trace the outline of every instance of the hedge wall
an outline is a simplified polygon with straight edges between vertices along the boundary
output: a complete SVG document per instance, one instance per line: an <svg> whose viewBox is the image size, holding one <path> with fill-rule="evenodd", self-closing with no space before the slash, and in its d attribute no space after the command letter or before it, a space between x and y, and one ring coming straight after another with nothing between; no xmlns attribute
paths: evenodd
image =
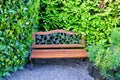
<svg viewBox="0 0 120 80"><path fill-rule="evenodd" d="M110 34L111 29L115 27L120 26L120 0L41 0L40 9L40 23L38 29L39 30L50 31L48 30L55 29L63 29L72 31L78 33L76 34L83 33L87 36L86 37L87 44L96 43L100 40L103 39L106 41L108 40L107 38Z"/></svg>
<svg viewBox="0 0 120 80"><path fill-rule="evenodd" d="M39 11L39 7L40 1L38 0L0 0L0 77L5 75L9 75L10 70L11 71L14 71L22 67L26 62L27 58L29 54L31 42L33 41L31 37L32 32L36 30L34 29L38 26L39 20L39 15L38 17Z"/></svg>

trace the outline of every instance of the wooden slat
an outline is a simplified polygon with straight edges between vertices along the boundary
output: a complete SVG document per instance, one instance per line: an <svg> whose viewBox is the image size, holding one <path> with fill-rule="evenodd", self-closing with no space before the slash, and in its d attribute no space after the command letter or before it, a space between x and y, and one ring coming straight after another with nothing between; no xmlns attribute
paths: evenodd
<svg viewBox="0 0 120 80"><path fill-rule="evenodd" d="M75 33L64 30L50 30L52 31L44 32L35 32L35 34L39 34L44 35L54 33L58 32L56 33L64 33L72 35L75 35L73 34Z"/></svg>
<svg viewBox="0 0 120 80"><path fill-rule="evenodd" d="M32 43L32 48L78 48L85 47L81 44L53 44L41 45L43 44L37 45L34 43L33 45Z"/></svg>
<svg viewBox="0 0 120 80"><path fill-rule="evenodd" d="M85 47L85 38L83 34L82 35L82 46Z"/></svg>
<svg viewBox="0 0 120 80"><path fill-rule="evenodd" d="M83 49L51 49L45 50L41 49L43 50L32 50L32 53L31 58L84 58L88 57L88 56L87 52Z"/></svg>

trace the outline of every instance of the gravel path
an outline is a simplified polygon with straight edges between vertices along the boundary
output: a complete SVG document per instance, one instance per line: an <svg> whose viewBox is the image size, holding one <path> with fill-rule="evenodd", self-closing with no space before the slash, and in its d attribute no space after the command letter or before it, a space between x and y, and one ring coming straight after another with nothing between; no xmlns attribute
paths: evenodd
<svg viewBox="0 0 120 80"><path fill-rule="evenodd" d="M5 80L95 80L90 76L89 76L86 65L86 62L82 61L78 59L41 59L39 60L35 60L34 63L35 64L33 70L29 70L29 69L25 67L23 70L19 70L13 73L11 73L11 76L7 76L2 79ZM25 65L28 66L28 65L29 64Z"/></svg>

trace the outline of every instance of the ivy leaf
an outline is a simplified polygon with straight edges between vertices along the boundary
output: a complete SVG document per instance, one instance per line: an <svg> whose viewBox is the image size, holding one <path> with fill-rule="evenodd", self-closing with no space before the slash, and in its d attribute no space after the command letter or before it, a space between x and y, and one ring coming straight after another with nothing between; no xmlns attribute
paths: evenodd
<svg viewBox="0 0 120 80"><path fill-rule="evenodd" d="M7 12L12 13L16 13L16 11L11 9Z"/></svg>
<svg viewBox="0 0 120 80"><path fill-rule="evenodd" d="M4 50L6 47L6 45L0 45L0 51Z"/></svg>

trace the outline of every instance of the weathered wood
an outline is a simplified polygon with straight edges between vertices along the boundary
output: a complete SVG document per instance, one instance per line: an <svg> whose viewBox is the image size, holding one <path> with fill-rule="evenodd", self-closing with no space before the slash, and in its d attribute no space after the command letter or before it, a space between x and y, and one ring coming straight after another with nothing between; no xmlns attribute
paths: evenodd
<svg viewBox="0 0 120 80"><path fill-rule="evenodd" d="M30 56L32 57L30 58L84 58L88 57L88 56L87 52L83 49L52 49L44 50L46 49L42 49L40 50L34 50L31 52L35 54Z"/></svg>
<svg viewBox="0 0 120 80"><path fill-rule="evenodd" d="M81 44L50 44L46 45L42 44L43 45L36 45L34 42L32 45L32 48L80 48L85 47Z"/></svg>
<svg viewBox="0 0 120 80"><path fill-rule="evenodd" d="M85 38L83 34L82 35L82 47L85 47Z"/></svg>

